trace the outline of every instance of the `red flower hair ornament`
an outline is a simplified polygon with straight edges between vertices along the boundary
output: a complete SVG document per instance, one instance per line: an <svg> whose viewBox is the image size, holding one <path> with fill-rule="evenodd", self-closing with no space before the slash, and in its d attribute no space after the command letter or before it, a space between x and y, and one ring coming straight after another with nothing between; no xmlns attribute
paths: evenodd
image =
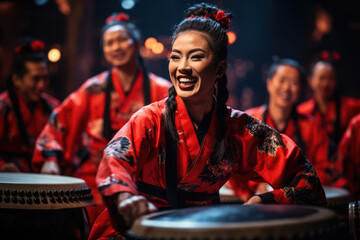
<svg viewBox="0 0 360 240"><path fill-rule="evenodd" d="M213 14L217 22L218 21L222 27L226 30L229 28L230 22L230 18L226 17L228 16L223 12L225 11L220 10L216 13L218 14Z"/></svg>
<svg viewBox="0 0 360 240"><path fill-rule="evenodd" d="M39 40L32 40L34 41L30 42L28 46L21 46L19 45L15 47L15 53L18 54L29 51L30 49L30 52L40 52L45 50L45 45L43 41ZM29 50L26 50L27 49Z"/></svg>
<svg viewBox="0 0 360 240"><path fill-rule="evenodd" d="M35 51L33 52L44 51L45 47L44 41L43 43L41 40L35 40L31 42L30 45L31 50Z"/></svg>
<svg viewBox="0 0 360 240"><path fill-rule="evenodd" d="M320 57L322 60L326 60L339 61L341 57L339 53L335 51L331 53L327 51L323 51L320 53Z"/></svg>
<svg viewBox="0 0 360 240"><path fill-rule="evenodd" d="M107 23L105 24L107 24L114 21L123 22L128 22L129 20L129 16L127 14L123 13L120 13L116 15L113 15L107 18L105 22Z"/></svg>
<svg viewBox="0 0 360 240"><path fill-rule="evenodd" d="M213 14L214 20L216 20L226 31L229 27L230 23L230 18L223 12L225 11L220 10L215 14ZM207 14L199 17L207 18L210 18L211 16L210 14ZM191 15L187 18L192 18L196 17L194 15Z"/></svg>

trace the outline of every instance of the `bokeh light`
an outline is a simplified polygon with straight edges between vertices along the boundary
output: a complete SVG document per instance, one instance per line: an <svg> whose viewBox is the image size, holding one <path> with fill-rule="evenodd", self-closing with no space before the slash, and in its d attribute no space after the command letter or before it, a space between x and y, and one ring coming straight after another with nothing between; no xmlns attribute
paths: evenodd
<svg viewBox="0 0 360 240"><path fill-rule="evenodd" d="M236 34L234 32L231 31L227 32L227 33L229 41L229 44L233 44L236 40Z"/></svg>
<svg viewBox="0 0 360 240"><path fill-rule="evenodd" d="M52 48L48 53L48 58L50 62L57 62L59 61L61 57L61 53L59 49L55 48Z"/></svg>
<svg viewBox="0 0 360 240"><path fill-rule="evenodd" d="M122 0L121 3L122 8L127 10L132 9L135 5L135 0Z"/></svg>
<svg viewBox="0 0 360 240"><path fill-rule="evenodd" d="M155 38L151 37L150 37L146 39L145 44L144 44L146 48L151 49L152 49L153 45L157 43L157 40Z"/></svg>
<svg viewBox="0 0 360 240"><path fill-rule="evenodd" d="M156 43L152 46L152 49L153 53L158 54L162 53L164 49L164 45L162 43L158 42Z"/></svg>

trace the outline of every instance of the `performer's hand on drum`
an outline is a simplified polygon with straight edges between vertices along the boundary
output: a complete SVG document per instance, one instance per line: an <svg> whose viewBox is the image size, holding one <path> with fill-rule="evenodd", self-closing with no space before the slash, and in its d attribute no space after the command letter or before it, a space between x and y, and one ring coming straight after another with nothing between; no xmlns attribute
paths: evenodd
<svg viewBox="0 0 360 240"><path fill-rule="evenodd" d="M54 161L46 161L43 165L40 171L41 173L45 174L60 175L60 168L58 163Z"/></svg>
<svg viewBox="0 0 360 240"><path fill-rule="evenodd" d="M157 211L157 208L143 196L137 195L133 195L127 192L123 192L118 195L117 204L117 209L118 213L124 222L120 224L117 224L123 226L123 230L122 228L121 231L125 231L130 228L133 222L139 217L143 215Z"/></svg>
<svg viewBox="0 0 360 240"><path fill-rule="evenodd" d="M246 202L243 204L246 205L261 204L262 202L261 198L258 196L254 196L252 197Z"/></svg>

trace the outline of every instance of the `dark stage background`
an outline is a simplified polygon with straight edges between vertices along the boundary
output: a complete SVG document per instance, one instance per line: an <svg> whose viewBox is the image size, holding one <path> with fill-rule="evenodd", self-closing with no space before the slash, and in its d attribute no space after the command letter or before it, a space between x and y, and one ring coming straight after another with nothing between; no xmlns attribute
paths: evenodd
<svg viewBox="0 0 360 240"><path fill-rule="evenodd" d="M205 2L213 3L232 12L234 16L229 29L236 34L236 41L229 46L229 88L232 94L231 105L240 109L262 104L266 98L265 80L266 72L274 56L295 58L301 62L306 68L314 55L322 50L337 51L341 57L339 64L339 87L344 94L353 97L360 97L360 43L360 1L354 0L333 1L319 0L310 1L264 0L217 0ZM167 0L132 0L136 4L130 9L124 9L121 4L124 0L26 0L22 1L0 1L0 90L4 90L6 79L10 72L13 53L17 37L24 35L30 35L44 40L48 50L55 47L61 51L61 59L55 63L50 63L51 79L49 91L61 100L77 88L88 78L108 68L103 58L100 43L100 31L106 17L115 12L126 12L141 30L143 40L153 36L166 47L162 53L156 54L143 47L141 53L146 58L150 70L156 74L168 79L167 56L170 46L170 36L174 25L183 19L184 10L190 5L201 1Z"/></svg>

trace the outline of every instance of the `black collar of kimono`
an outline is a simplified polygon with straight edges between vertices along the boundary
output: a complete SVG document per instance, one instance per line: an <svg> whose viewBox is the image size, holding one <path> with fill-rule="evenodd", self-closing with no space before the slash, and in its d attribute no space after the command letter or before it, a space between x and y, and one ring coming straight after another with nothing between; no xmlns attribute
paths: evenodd
<svg viewBox="0 0 360 240"><path fill-rule="evenodd" d="M209 113L205 114L203 119L200 124L199 123L197 130L194 125L194 127L197 138L200 146L201 146L208 130L212 119L212 117L214 110L215 103L215 99L214 99L211 110ZM192 118L191 120L193 121Z"/></svg>

